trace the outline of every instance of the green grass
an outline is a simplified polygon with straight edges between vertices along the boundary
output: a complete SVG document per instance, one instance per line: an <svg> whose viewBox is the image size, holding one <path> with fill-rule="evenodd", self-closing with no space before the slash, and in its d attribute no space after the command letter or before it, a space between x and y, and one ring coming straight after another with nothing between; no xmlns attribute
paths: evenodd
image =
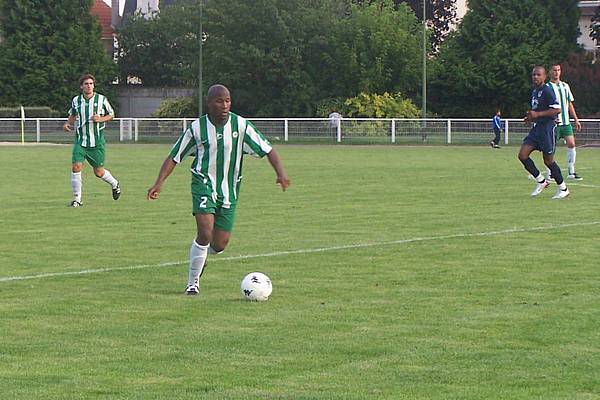
<svg viewBox="0 0 600 400"><path fill-rule="evenodd" d="M0 398L14 399L600 399L600 212L600 159L598 149L579 148L578 167L585 180L571 187L571 198L551 201L554 186L535 199L528 196L533 186L516 157L517 148L362 146L282 146L278 147L294 185L282 194L267 161L247 159L236 224L229 248L222 256L213 257L203 279L199 298L182 296L187 277L187 253L196 228L190 210L188 161L169 178L158 201L148 202L144 197L170 147L162 145L110 145L106 166L122 181L123 197L114 203L108 185L94 177L88 165L84 170L84 208L67 208L70 197L70 146L0 146L1 181L0 202ZM263 304L242 301L238 286L244 274L256 270L266 272L275 284L272 298ZM557 159L564 166L565 154L561 147ZM5 278L57 274L17 280ZM105 268L106 272L75 273Z"/></svg>

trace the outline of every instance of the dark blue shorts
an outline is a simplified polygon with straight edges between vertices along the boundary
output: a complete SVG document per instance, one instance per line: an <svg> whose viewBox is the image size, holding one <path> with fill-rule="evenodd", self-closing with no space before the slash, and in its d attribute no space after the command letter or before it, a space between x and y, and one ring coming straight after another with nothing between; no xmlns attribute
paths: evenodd
<svg viewBox="0 0 600 400"><path fill-rule="evenodd" d="M555 129L557 125L553 122L548 122L544 123L538 123L533 126L523 141L523 144L533 145L534 149L541 151L544 154L550 155L555 153L556 145Z"/></svg>

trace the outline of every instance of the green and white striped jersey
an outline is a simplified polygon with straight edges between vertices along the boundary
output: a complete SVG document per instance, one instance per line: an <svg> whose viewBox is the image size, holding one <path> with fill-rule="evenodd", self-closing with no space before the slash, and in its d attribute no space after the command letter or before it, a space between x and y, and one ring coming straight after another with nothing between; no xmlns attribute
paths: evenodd
<svg viewBox="0 0 600 400"><path fill-rule="evenodd" d="M94 147L104 145L105 141L103 131L105 127L105 123L97 123L92 120L94 113L103 116L109 114L114 116L114 111L106 97L101 94L96 93L88 100L81 94L73 98L69 112L69 116L77 116L76 129L76 142L83 147Z"/></svg>
<svg viewBox="0 0 600 400"><path fill-rule="evenodd" d="M574 101L574 98L569 86L566 82L558 81L557 83L549 82L560 105L560 109L561 111L558 115L557 119L558 121L558 125L570 125L569 108L569 103Z"/></svg>
<svg viewBox="0 0 600 400"><path fill-rule="evenodd" d="M230 112L228 122L222 127L217 127L211 123L206 114L192 122L179 138L170 152L170 156L174 162L179 163L189 154L196 153L191 169L192 173L202 178L205 184L210 185L215 201L221 201L224 208L228 208L237 201L240 183L242 178L242 159L244 154L250 154L262 158L272 150L271 144L253 124L242 117Z"/></svg>

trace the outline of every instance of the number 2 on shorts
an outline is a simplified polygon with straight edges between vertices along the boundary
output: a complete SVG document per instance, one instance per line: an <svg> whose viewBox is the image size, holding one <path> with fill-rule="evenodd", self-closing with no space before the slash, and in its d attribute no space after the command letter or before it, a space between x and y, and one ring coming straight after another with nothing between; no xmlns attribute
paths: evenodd
<svg viewBox="0 0 600 400"><path fill-rule="evenodd" d="M205 196L200 197L201 200L199 206L201 208L206 208L207 206L207 202L208 198Z"/></svg>

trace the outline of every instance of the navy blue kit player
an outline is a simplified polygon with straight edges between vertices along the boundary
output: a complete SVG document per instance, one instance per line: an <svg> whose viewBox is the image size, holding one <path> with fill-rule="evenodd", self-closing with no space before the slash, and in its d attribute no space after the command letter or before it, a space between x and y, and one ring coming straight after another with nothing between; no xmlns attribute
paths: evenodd
<svg viewBox="0 0 600 400"><path fill-rule="evenodd" d="M557 116L560 112L560 106L552 89L546 82L546 72L543 66L534 66L531 76L534 87L531 96L531 110L527 112L524 122L528 124L533 123L532 128L524 139L519 152L518 157L525 168L535 179L537 184L531 195L536 197L550 184L537 168L530 155L535 150L542 151L544 163L550 171L558 186L558 190L552 198L557 199L566 198L570 193L564 181L560 168L554 160L556 145L556 138L555 133Z"/></svg>

